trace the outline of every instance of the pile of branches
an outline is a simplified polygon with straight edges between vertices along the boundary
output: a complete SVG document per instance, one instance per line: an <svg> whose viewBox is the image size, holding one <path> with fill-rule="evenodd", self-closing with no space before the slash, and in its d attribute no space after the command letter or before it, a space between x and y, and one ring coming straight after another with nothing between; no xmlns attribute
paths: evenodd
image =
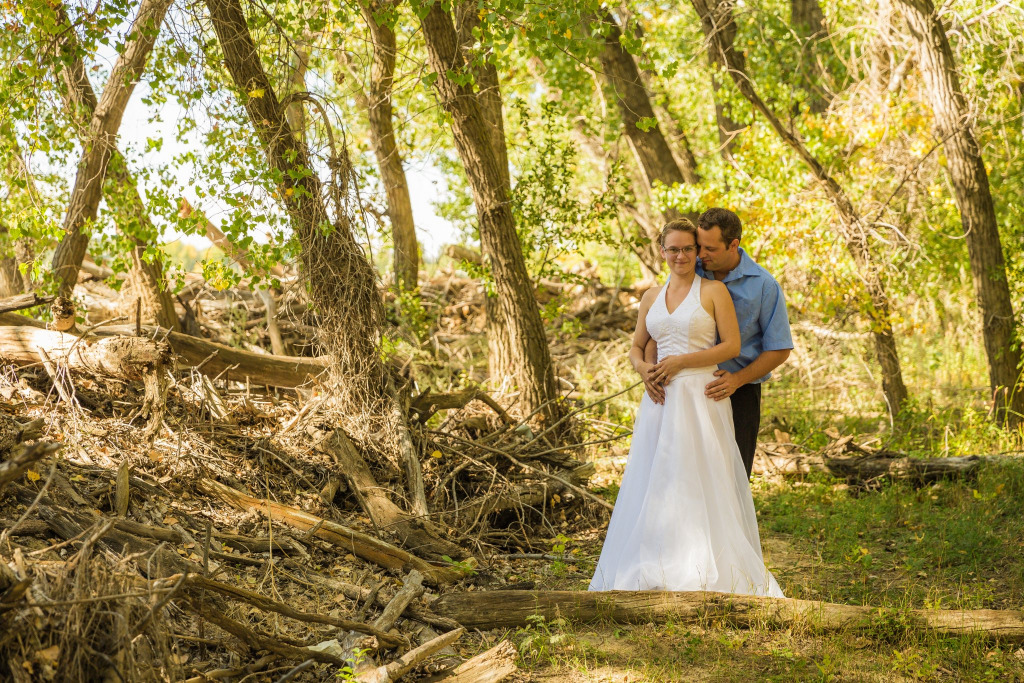
<svg viewBox="0 0 1024 683"><path fill-rule="evenodd" d="M456 587L505 586L510 553L527 553L572 521L599 514L611 505L585 487L594 467L580 459L586 445L581 433L573 444L575 410L543 430L531 426L531 416L516 416L479 388L443 393L405 391L409 425L422 475L418 492L408 474L338 428L329 398L316 381L326 367L317 356L283 356L240 347L217 328L213 305L197 306L200 336L111 319L108 324L72 323L82 315L65 301L52 302L54 322L46 324L10 311L51 302L34 297L0 302L0 357L7 369L0 384L0 676L19 680L214 680L258 673L315 678L349 668L366 681L395 680L412 671L434 673L439 681L502 680L515 670L516 651L507 641L466 661L452 645L464 632L459 623L430 606L441 593ZM231 300L258 307L256 300L239 296Z"/></svg>

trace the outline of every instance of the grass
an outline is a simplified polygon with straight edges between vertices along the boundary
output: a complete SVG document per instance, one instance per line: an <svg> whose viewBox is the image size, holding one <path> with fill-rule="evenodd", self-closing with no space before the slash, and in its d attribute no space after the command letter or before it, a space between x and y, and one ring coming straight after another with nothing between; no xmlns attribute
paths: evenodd
<svg viewBox="0 0 1024 683"><path fill-rule="evenodd" d="M609 624L536 623L508 635L521 647L521 659L532 681L1024 681L1024 646L990 641L976 635L947 637L914 629L904 616L909 609L1024 609L1024 458L1011 457L982 465L974 479L941 482L923 488L892 481L865 492L824 475L811 475L802 481L752 482L766 562L789 596L887 608L868 634L819 632L812 628L739 630L720 624L647 624L632 626ZM820 396L812 403L802 396L793 376L768 388L762 422L767 440L778 427L804 448L815 450L829 443L825 428L856 435L856 440L922 457L1020 452L1021 436L993 426L977 391L958 401L938 404L937 394L920 394L897 423L858 399L848 404ZM538 566L518 578L535 580L538 588L586 590L594 562L579 562L571 573L560 562ZM591 454L599 463L599 491L612 501L618 491L618 469L600 465L626 453L627 441ZM570 554L597 559L605 529L565 532L568 541L558 541ZM629 372L617 376L613 363L593 369L594 385L628 387ZM629 426L629 409L627 404L608 406L601 418Z"/></svg>

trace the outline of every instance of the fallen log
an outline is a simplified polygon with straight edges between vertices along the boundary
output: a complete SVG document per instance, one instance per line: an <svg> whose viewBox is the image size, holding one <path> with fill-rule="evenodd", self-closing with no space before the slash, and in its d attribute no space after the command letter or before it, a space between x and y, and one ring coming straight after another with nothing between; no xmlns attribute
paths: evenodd
<svg viewBox="0 0 1024 683"><path fill-rule="evenodd" d="M517 670L516 661L518 653L514 645L509 640L504 640L488 650L464 662L452 670L450 674L441 679L445 683L499 683L513 674Z"/></svg>
<svg viewBox="0 0 1024 683"><path fill-rule="evenodd" d="M41 296L35 293L26 293L0 299L0 313L4 313L22 310L43 304L49 303L53 301L54 297L50 295L45 296Z"/></svg>
<svg viewBox="0 0 1024 683"><path fill-rule="evenodd" d="M319 357L280 356L242 350L189 335L151 326L142 326L142 332L150 337L166 341L170 346L180 367L193 367L202 364L202 372L207 375L251 384L293 388L307 384L327 370L329 362L327 358ZM132 326L109 326L93 331L98 337L135 332Z"/></svg>
<svg viewBox="0 0 1024 683"><path fill-rule="evenodd" d="M884 478L892 480L905 480L921 485L929 484L942 479L973 476L986 459L978 455L934 458L917 458L893 455L876 455L830 456L819 454L798 454L770 453L761 451L755 461L753 472L766 475L797 476L815 471L827 473L852 485L860 485Z"/></svg>
<svg viewBox="0 0 1024 683"><path fill-rule="evenodd" d="M55 363L63 365L73 373L129 381L144 380L155 373L161 372L171 359L171 348L165 343L142 337L119 335L96 340L86 340L74 335L27 326L0 326L0 359L18 365L40 364L44 359L40 352L44 351Z"/></svg>
<svg viewBox="0 0 1024 683"><path fill-rule="evenodd" d="M663 622L669 618L676 622L721 621L736 627L746 628L767 625L790 627L800 625L826 631L873 631L899 623L908 628L953 635L973 633L1008 641L1024 641L1024 611L996 610L898 610L867 606L846 605L816 601L752 596L712 592L628 591L589 592L500 590L446 594L432 603L431 609L454 619L467 628L491 629L526 626L530 617L538 614L548 620L561 617L576 621L604 620L627 623Z"/></svg>
<svg viewBox="0 0 1024 683"><path fill-rule="evenodd" d="M312 536L322 539L347 550L358 557L388 569L406 571L413 569L420 571L428 582L437 585L453 582L461 577L460 573L448 568L435 566L391 544L345 526L292 507L248 495L214 480L202 479L197 483L200 490L217 497L243 511L255 510L265 515L273 521L278 521L302 531L311 531Z"/></svg>
<svg viewBox="0 0 1024 683"><path fill-rule="evenodd" d="M436 637L412 650L389 664L367 671L358 673L358 680L362 683L391 683L399 680L408 672L437 652L449 646L466 631L461 628Z"/></svg>
<svg viewBox="0 0 1024 683"><path fill-rule="evenodd" d="M471 553L443 537L438 529L429 520L410 517L387 496L386 490L378 484L365 460L345 433L336 429L318 444L318 448L332 457L339 468L339 472L349 480L361 506L378 529L394 532L403 547L415 549L419 553L439 560L445 556L459 560L470 557Z"/></svg>
<svg viewBox="0 0 1024 683"><path fill-rule="evenodd" d="M141 330L152 343L155 339L168 344L179 367L193 367L202 364L202 373L212 377L221 377L240 382L289 388L301 386L323 373L328 367L328 359L320 357L278 356L245 351L215 342L153 326L141 326ZM6 358L8 349L13 356L11 360L23 359L17 364L35 363L41 360L38 354L30 355L32 332L25 331L14 333L10 329L32 328L50 334L60 334L46 329L46 323L15 313L0 313L0 358ZM125 336L135 339L147 339L134 336L135 326L111 325L94 329L87 335L102 338ZM78 337L66 333L72 344Z"/></svg>

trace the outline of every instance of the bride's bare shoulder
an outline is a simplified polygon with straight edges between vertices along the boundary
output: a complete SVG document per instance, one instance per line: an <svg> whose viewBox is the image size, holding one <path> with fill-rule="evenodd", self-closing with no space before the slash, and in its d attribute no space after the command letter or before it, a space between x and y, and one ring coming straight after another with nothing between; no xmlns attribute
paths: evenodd
<svg viewBox="0 0 1024 683"><path fill-rule="evenodd" d="M656 286L651 287L644 292L641 299L641 306L650 306L657 297L664 285Z"/></svg>

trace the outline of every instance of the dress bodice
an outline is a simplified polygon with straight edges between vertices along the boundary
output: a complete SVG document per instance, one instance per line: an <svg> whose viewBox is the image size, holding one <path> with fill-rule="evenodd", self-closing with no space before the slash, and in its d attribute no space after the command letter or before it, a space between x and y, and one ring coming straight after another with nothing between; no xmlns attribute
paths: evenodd
<svg viewBox="0 0 1024 683"><path fill-rule="evenodd" d="M646 321L647 330L657 344L659 362L668 356L688 353L706 349L716 345L716 322L700 303L701 277L696 275L687 295L674 311L669 313L666 301L667 283L661 290L647 314Z"/></svg>

